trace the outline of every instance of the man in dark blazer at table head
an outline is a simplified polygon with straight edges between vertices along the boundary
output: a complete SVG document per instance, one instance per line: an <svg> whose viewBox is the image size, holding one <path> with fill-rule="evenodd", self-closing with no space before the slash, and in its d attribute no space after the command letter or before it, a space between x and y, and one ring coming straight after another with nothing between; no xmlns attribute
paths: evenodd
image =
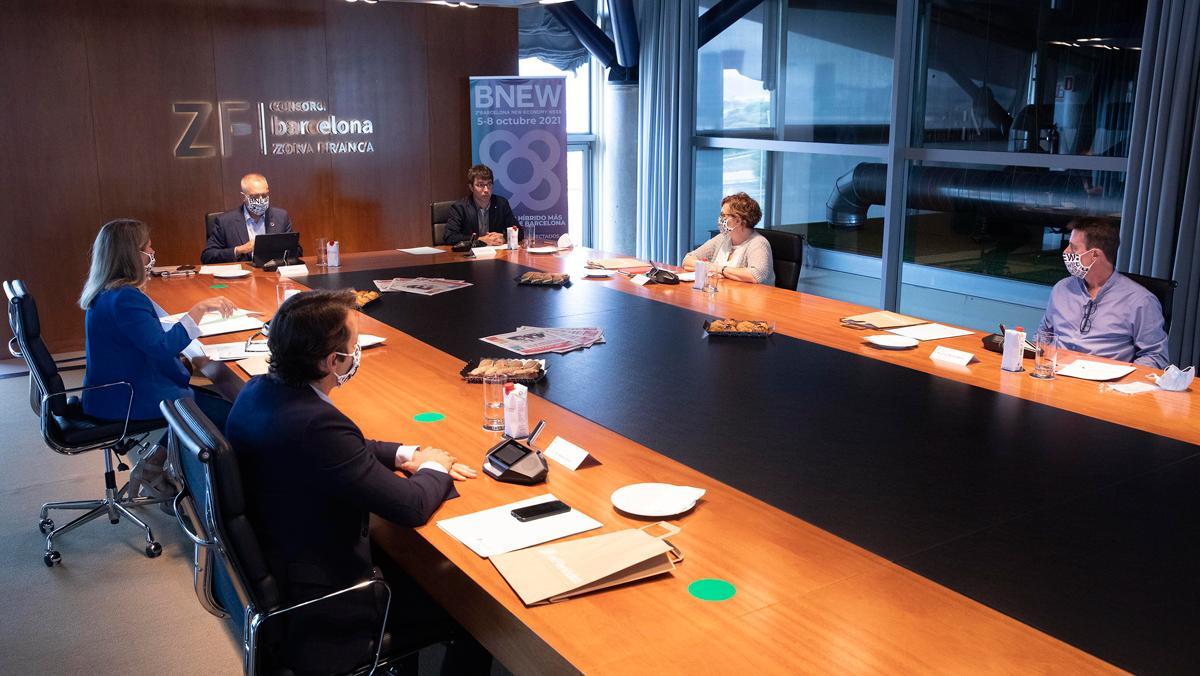
<svg viewBox="0 0 1200 676"><path fill-rule="evenodd" d="M271 354L269 375L252 378L239 395L228 418L226 433L241 468L247 515L287 604L317 598L374 576L368 528L371 512L403 526L421 526L454 491L453 481L473 478L476 473L443 450L370 440L328 397L333 388L345 385L358 371L361 355L353 293L342 291L309 291L286 299L272 319L268 345ZM365 654L381 616L382 602L349 595L313 607L315 617L298 616L287 621L273 652L295 672L340 673L353 664L342 663ZM409 579L389 579L394 595L389 621L396 646L435 633L429 642L459 636L459 659L478 662L480 648L465 637L448 616Z"/></svg>
<svg viewBox="0 0 1200 676"><path fill-rule="evenodd" d="M292 224L286 210L270 206L269 186L265 177L260 174L250 173L241 178L240 186L243 202L238 208L220 214L208 229L206 243L200 259L205 264L229 263L252 260L254 237L260 234L278 234L292 231Z"/></svg>
<svg viewBox="0 0 1200 676"><path fill-rule="evenodd" d="M477 246L502 246L506 240L506 228L519 225L506 198L493 194L493 171L486 165L471 166L467 173L468 195L451 205L444 233L443 243L454 244L470 239L472 234L478 235Z"/></svg>

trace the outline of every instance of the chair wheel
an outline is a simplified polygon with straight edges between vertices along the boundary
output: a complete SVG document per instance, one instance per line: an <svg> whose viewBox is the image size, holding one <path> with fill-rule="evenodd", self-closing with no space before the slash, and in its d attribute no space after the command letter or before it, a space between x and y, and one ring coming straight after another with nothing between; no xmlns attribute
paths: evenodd
<svg viewBox="0 0 1200 676"><path fill-rule="evenodd" d="M38 526L40 532L44 535L48 534L50 532L54 529L54 523L52 519L46 518L39 521Z"/></svg>
<svg viewBox="0 0 1200 676"><path fill-rule="evenodd" d="M56 565L61 563L61 554L56 550L50 550L44 556L44 562L47 567L53 567Z"/></svg>
<svg viewBox="0 0 1200 676"><path fill-rule="evenodd" d="M147 558L155 558L162 554L162 548L160 543L156 542L151 542L146 546L145 550Z"/></svg>

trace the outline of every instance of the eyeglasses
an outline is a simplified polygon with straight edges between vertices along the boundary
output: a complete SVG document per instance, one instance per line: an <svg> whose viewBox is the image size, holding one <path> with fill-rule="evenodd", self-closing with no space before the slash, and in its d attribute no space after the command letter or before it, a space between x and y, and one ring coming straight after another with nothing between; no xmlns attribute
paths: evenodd
<svg viewBox="0 0 1200 676"><path fill-rule="evenodd" d="M1092 319L1095 311L1096 303L1094 299L1088 301L1084 307L1081 323L1079 330L1081 335L1085 335L1090 331L1092 324Z"/></svg>
<svg viewBox="0 0 1200 676"><path fill-rule="evenodd" d="M264 332L260 330L247 339L245 346L245 352L250 353L269 353L270 351L268 344L268 340Z"/></svg>

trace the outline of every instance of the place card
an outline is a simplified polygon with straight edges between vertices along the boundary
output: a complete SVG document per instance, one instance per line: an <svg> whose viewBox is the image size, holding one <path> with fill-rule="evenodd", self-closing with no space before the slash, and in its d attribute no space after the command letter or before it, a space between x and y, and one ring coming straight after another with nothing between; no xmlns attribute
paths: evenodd
<svg viewBox="0 0 1200 676"><path fill-rule="evenodd" d="M471 251L476 259L487 259L496 257L496 249L491 247L476 247Z"/></svg>
<svg viewBox="0 0 1200 676"><path fill-rule="evenodd" d="M960 366L965 366L972 362L976 357L971 353L942 346L937 346L929 356L933 360L948 363Z"/></svg>
<svg viewBox="0 0 1200 676"><path fill-rule="evenodd" d="M639 286L644 286L650 281L649 277L643 274L639 274L632 277L631 280L632 283Z"/></svg>
<svg viewBox="0 0 1200 676"><path fill-rule="evenodd" d="M298 264L296 265L278 266L277 271L281 277L287 277L289 278L303 276L307 276L309 273L308 269L305 264Z"/></svg>
<svg viewBox="0 0 1200 676"><path fill-rule="evenodd" d="M556 437L542 453L574 472L583 463L589 456L586 450L560 437Z"/></svg>

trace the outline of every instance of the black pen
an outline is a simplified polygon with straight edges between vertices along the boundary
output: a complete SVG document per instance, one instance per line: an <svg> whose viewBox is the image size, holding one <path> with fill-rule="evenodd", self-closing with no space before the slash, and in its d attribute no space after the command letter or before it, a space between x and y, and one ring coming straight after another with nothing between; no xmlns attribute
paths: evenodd
<svg viewBox="0 0 1200 676"><path fill-rule="evenodd" d="M1006 329L1003 323L999 324L1000 331L1000 335L1005 335L1006 331Z"/></svg>

